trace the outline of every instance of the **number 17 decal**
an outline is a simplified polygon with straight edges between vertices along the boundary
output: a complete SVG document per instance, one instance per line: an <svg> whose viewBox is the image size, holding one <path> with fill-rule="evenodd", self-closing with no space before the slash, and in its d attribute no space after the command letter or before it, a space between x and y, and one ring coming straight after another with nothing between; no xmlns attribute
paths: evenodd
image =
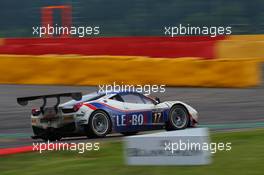
<svg viewBox="0 0 264 175"><path fill-rule="evenodd" d="M153 112L152 117L152 123L162 123L162 112Z"/></svg>

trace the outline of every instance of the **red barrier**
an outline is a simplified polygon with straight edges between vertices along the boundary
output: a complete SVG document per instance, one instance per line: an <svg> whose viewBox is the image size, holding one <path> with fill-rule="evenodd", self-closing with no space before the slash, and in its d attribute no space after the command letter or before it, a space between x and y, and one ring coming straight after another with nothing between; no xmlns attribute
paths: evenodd
<svg viewBox="0 0 264 175"><path fill-rule="evenodd" d="M34 146L25 146L10 148L0 148L0 156L7 155L16 154L21 153L32 152L36 151L42 153L39 151L45 151L49 150L56 151L61 149L59 148L64 148L64 146L71 146L71 144L63 144L51 143L43 144L44 143Z"/></svg>
<svg viewBox="0 0 264 175"><path fill-rule="evenodd" d="M184 57L197 57L210 59L211 58L215 58L215 43L219 40L225 39L222 37L217 37L213 38L209 37L201 36L194 37L194 36L184 37L173 37L175 38L167 37L117 37L95 38L32 38L10 39L5 39L5 45L0 47L0 54L14 54L31 55L54 54L69 54L92 55L113 55L136 56L163 57L171 58Z"/></svg>
<svg viewBox="0 0 264 175"><path fill-rule="evenodd" d="M22 146L24 147L9 148L4 148L0 149L0 156L5 155L17 154L19 153L32 152L33 150L33 146Z"/></svg>

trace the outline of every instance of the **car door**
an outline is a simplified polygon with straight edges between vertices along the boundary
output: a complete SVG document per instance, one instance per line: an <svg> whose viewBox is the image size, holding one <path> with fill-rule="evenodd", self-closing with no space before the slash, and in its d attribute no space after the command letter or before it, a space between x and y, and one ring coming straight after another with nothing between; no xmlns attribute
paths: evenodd
<svg viewBox="0 0 264 175"><path fill-rule="evenodd" d="M126 126L129 126L126 128L133 130L143 130L149 128L151 124L152 115L154 108L155 110L155 105L152 103L146 103L142 97L141 94L135 93L122 93L120 95L124 102L124 106L126 118Z"/></svg>

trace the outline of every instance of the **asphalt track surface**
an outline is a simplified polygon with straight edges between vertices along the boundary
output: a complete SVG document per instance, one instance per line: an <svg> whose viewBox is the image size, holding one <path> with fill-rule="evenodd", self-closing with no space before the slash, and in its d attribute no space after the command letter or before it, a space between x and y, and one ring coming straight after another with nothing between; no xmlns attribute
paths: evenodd
<svg viewBox="0 0 264 175"><path fill-rule="evenodd" d="M199 125L217 125L221 124L223 125L222 129L229 129L233 127L224 127L230 125L253 123L253 124L264 123L264 87L262 84L260 87L244 89L212 88L167 88L165 93L152 94L161 98L161 101L172 100L179 100L187 103L194 107L199 113ZM29 137L32 133L30 125L30 111L33 106L39 106L41 102L32 102L26 107L19 106L16 102L17 97L48 94L67 92L81 92L84 94L95 91L98 87L72 86L46 86L24 85L0 85L0 148L7 147L12 147L32 144L32 141ZM119 138L121 136L111 136L104 140L111 140L115 138ZM71 139L71 141L80 141L87 140L85 137L80 139Z"/></svg>

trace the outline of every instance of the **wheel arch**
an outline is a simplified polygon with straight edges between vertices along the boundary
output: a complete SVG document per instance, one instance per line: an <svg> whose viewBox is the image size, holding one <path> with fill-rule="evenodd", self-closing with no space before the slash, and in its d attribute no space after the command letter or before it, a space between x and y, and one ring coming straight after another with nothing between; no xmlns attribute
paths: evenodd
<svg viewBox="0 0 264 175"><path fill-rule="evenodd" d="M170 114L171 109L175 106L181 106L187 111L189 119L188 127L190 127L193 119L192 120L191 114L189 110L184 104L177 102L175 103L170 107L169 112ZM168 122L168 121L169 120L165 121Z"/></svg>
<svg viewBox="0 0 264 175"><path fill-rule="evenodd" d="M113 122L111 117L109 113L110 112L105 111L107 110L101 109L97 109L92 112L91 113L88 118L88 122L87 125L89 125L90 119L90 118L94 113L102 111L103 112L106 114L110 121L111 128L110 126L111 130L109 131L112 132L113 128Z"/></svg>

